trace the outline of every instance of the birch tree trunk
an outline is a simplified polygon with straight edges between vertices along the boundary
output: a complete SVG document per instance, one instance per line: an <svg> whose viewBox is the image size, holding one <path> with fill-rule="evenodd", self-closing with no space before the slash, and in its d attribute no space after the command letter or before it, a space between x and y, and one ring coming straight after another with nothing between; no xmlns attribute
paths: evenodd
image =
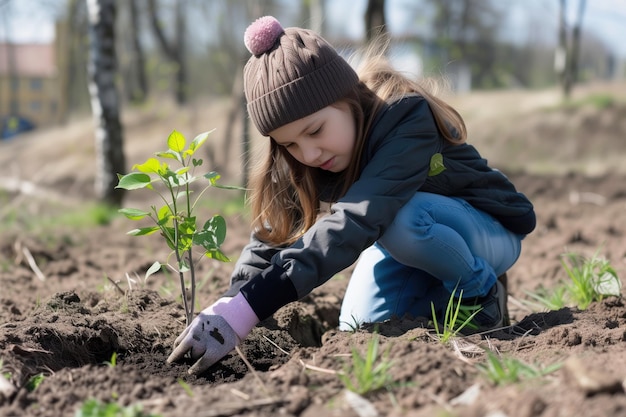
<svg viewBox="0 0 626 417"><path fill-rule="evenodd" d="M117 67L115 51L115 34L114 27L116 11L115 6L115 0L87 0L87 7L89 19L89 27L90 55L88 63L89 89L95 128L96 173L95 188L96 194L100 200L115 206L121 205L124 190L114 188L118 183L117 173L125 173L125 159L123 149L123 134L119 116L119 100L115 82Z"/></svg>

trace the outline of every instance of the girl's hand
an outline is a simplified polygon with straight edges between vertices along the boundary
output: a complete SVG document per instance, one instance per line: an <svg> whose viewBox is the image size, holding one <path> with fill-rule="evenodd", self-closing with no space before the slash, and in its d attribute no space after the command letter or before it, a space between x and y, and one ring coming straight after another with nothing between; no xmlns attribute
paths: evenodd
<svg viewBox="0 0 626 417"><path fill-rule="evenodd" d="M248 335L251 330L259 321L244 296L240 293L233 298L227 297L222 298L201 312L174 342L174 349L167 360L168 364L181 359L189 352L191 358L196 361L188 372L196 375L202 373L229 353Z"/></svg>

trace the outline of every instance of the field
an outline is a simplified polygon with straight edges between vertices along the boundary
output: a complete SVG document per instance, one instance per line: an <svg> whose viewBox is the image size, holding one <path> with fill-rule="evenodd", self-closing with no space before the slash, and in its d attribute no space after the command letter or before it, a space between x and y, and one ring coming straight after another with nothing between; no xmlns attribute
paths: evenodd
<svg viewBox="0 0 626 417"><path fill-rule="evenodd" d="M174 340L185 326L176 276L160 273L143 282L140 278L155 260L165 261L169 252L158 236L132 237L125 233L137 225L89 203L93 195L93 137L91 119L76 119L63 126L0 144L0 372L12 385L0 392L0 416L72 416L90 399L121 405L130 415L193 416L427 416L490 417L626 416L626 308L622 297L607 296L583 309L571 303L554 310L538 304L532 295L553 294L569 280L564 253L605 258L623 281L626 270L626 84L580 87L571 105L561 106L558 91L477 93L449 98L468 122L470 139L493 166L504 171L537 207L538 229L524 240L522 257L508 273L509 308L514 326L483 336L456 338L444 345L429 325L430 317L405 318L351 332L335 331L342 295L350 276L347 269L303 299L284 308L255 328L240 350L254 368L252 372L236 351L198 378L186 374L189 363L165 364ZM164 148L168 133L175 128L190 136L217 127L210 149L226 183L240 181L240 146L234 143L225 155L223 103L208 102L183 111L164 105L124 113L127 163L130 167ZM229 225L223 252L235 260L249 233L246 215L232 191L215 190L202 209L207 216L221 210ZM378 342L378 362L390 366L380 389L357 395L346 389L340 374L356 377L354 350L362 357ZM225 291L233 264L207 261L198 266L200 308L209 304ZM507 383L503 378L490 379L479 368L490 360L489 350L502 363L520 371L519 381ZM152 202L149 195L133 191L123 205L144 207ZM130 414L132 406L141 406L144 414Z"/></svg>

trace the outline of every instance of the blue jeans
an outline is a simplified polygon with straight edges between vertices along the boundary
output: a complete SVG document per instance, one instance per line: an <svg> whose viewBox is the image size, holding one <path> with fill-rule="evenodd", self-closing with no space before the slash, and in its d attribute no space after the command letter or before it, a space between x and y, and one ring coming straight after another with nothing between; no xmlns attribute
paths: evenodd
<svg viewBox="0 0 626 417"><path fill-rule="evenodd" d="M506 272L520 256L522 236L511 232L488 214L477 209L461 199L423 192L418 192L400 211L390 226L377 242L362 253L351 277L341 308L339 329L348 331L357 324L365 322L380 322L395 316L401 317L407 313L413 316L431 317L431 301L438 312L444 309L456 287L457 296L463 289L463 297L485 296L502 273Z"/></svg>

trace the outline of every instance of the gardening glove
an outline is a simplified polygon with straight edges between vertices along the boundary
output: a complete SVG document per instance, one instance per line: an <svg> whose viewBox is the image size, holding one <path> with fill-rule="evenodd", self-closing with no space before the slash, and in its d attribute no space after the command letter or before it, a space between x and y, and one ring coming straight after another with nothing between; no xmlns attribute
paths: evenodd
<svg viewBox="0 0 626 417"><path fill-rule="evenodd" d="M195 362L191 367L188 372L196 375L202 373L229 353L247 336L255 325L260 321L243 295L239 293L234 297L223 297L207 308L203 310L179 336L174 343L174 349L166 361L170 363L183 358L187 352Z"/></svg>

